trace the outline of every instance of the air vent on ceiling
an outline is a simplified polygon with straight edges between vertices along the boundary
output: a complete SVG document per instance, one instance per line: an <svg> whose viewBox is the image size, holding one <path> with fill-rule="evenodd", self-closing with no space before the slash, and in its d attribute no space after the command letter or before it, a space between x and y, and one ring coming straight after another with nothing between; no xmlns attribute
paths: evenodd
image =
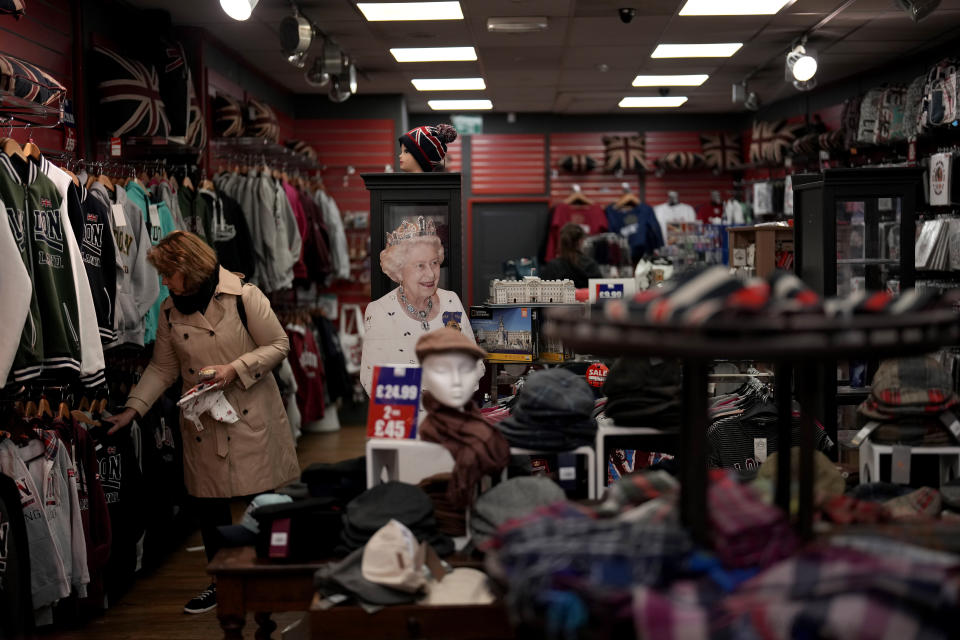
<svg viewBox="0 0 960 640"><path fill-rule="evenodd" d="M497 33L526 33L542 31L548 29L548 19L545 17L492 17L487 19L487 31Z"/></svg>

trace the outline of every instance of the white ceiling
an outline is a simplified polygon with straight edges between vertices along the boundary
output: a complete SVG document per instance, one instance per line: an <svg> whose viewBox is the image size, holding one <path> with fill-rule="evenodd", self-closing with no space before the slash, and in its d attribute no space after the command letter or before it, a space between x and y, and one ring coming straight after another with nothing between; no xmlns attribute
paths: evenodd
<svg viewBox="0 0 960 640"><path fill-rule="evenodd" d="M349 53L361 71L359 92L366 94L405 94L410 113L428 111L427 98L489 97L498 112L590 113L597 114L624 112L615 105L626 95L657 95L657 88L634 89L629 85L636 74L709 73L711 78L699 88L671 88L672 95L687 95L690 99L678 112L718 112L743 110L731 102L731 86L756 70L749 84L765 104L797 94L783 79L783 60L790 43L844 4L845 0L797 0L774 16L678 17L685 0L459 0L466 19L459 21L368 23L351 0L297 0L302 12ZM809 38L819 53L820 69L816 79L823 85L869 69L893 64L904 57L960 37L960 0L944 0L933 15L916 25L890 0L857 0ZM174 24L204 27L258 69L295 93L326 93L305 84L302 71L293 68L283 59L276 31L280 19L291 12L289 0L260 0L250 20L239 23L225 16L217 0L129 0L134 6L169 10ZM649 58L657 43L696 43L742 41L745 46L730 59L671 60ZM479 59L475 62L398 64L389 53L390 47L467 46L476 46ZM409 82L414 77L458 77L480 75L486 79L486 92L417 92ZM492 16L548 16L549 29L537 34L491 34L486 31L486 19ZM629 25L620 22L618 7L635 6L639 13ZM322 48L315 41L311 56Z"/></svg>

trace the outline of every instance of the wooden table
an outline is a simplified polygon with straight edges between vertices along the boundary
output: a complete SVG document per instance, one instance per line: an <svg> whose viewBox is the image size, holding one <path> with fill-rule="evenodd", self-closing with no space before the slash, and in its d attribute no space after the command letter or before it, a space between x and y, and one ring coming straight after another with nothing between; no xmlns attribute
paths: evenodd
<svg viewBox="0 0 960 640"><path fill-rule="evenodd" d="M255 634L256 640L268 640L277 626L271 618L272 612L308 611L315 592L313 581L314 573L324 562L299 564L289 563L276 563L257 559L254 547L221 548L206 569L215 578L217 585L217 614L225 639L241 639L247 611L253 611L257 627Z"/></svg>
<svg viewBox="0 0 960 640"><path fill-rule="evenodd" d="M217 615L226 640L242 639L247 612L252 610L257 626L254 637L258 640L268 640L277 627L270 615L275 612L308 612L315 594L314 574L321 565L340 560L335 558L307 563L281 563L258 559L253 546L221 549L207 567L207 572L215 578L217 585ZM455 567L467 566L479 569L482 563L474 558L455 554L445 560ZM349 610L363 611L358 607L337 607L334 615L348 619L353 615Z"/></svg>

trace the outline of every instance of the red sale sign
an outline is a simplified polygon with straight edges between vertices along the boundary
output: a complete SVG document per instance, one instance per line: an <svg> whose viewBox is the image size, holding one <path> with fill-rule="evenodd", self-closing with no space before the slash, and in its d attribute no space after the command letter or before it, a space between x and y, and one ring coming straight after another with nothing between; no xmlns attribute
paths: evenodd
<svg viewBox="0 0 960 640"><path fill-rule="evenodd" d="M415 439L420 395L421 369L417 366L386 366L374 367L372 382L373 396L370 400L368 414L367 437L376 438Z"/></svg>

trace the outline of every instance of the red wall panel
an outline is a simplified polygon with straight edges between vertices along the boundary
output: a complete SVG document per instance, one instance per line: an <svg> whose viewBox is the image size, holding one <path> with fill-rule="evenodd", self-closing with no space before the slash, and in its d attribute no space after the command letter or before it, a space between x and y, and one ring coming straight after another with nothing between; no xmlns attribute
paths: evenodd
<svg viewBox="0 0 960 640"><path fill-rule="evenodd" d="M479 134L471 136L471 190L474 195L512 195L516 194L537 195L546 192L545 177L545 137L541 134Z"/></svg>

